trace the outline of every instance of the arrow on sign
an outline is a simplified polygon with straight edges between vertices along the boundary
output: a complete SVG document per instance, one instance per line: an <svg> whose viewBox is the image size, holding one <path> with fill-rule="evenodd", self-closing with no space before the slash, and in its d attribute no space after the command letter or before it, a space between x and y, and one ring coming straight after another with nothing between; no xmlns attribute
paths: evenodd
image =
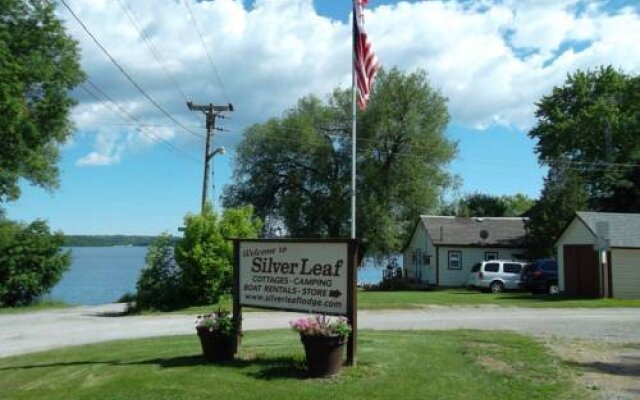
<svg viewBox="0 0 640 400"><path fill-rule="evenodd" d="M333 290L329 291L329 297L337 298L341 296L342 295L341 291L336 289L337 290Z"/></svg>

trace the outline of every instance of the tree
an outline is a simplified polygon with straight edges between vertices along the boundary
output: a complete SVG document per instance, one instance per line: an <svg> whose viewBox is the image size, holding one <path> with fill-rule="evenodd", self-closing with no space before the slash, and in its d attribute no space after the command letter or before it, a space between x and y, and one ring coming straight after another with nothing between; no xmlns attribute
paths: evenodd
<svg viewBox="0 0 640 400"><path fill-rule="evenodd" d="M259 219L254 217L252 208L246 207L233 209L228 208L223 211L221 218L215 213L209 204L201 215L190 214L185 217L184 237L178 243L175 249L175 258L182 275L182 285L184 298L187 304L216 304L222 294L228 292L231 288L233 257L233 246L229 238L256 238L262 224Z"/></svg>
<svg viewBox="0 0 640 400"><path fill-rule="evenodd" d="M456 216L469 217L504 217L507 211L507 206L501 197L476 192L465 196L457 202L455 214Z"/></svg>
<svg viewBox="0 0 640 400"><path fill-rule="evenodd" d="M234 173L235 183L225 188L224 204L228 206L251 204L265 223L266 233L282 225L292 237L350 237L351 91L336 89L325 102L311 96L300 99L296 107L286 112L283 117L252 126L245 131L243 141L238 148ZM451 176L443 169L456 153L456 144L449 141L443 134L449 119L444 96L430 87L424 71L408 74L393 69L389 72L381 71L366 112L359 114L357 152L357 227L358 237L366 240L370 252L385 253L398 250L406 239L411 226L419 215L437 207L441 191L451 183Z"/></svg>
<svg viewBox="0 0 640 400"><path fill-rule="evenodd" d="M145 259L145 268L142 269L136 285L135 308L139 310L150 309L165 311L179 308L185 304L185 298L183 293L182 280L182 274L175 261L173 255L173 240L171 236L165 233L152 242L148 249Z"/></svg>
<svg viewBox="0 0 640 400"><path fill-rule="evenodd" d="M586 187L576 172L571 169L559 166L550 169L544 183L544 187L540 198L528 213L529 220L526 234L529 256L533 258L554 256L554 244L573 217L576 211L585 210L587 206L588 198Z"/></svg>
<svg viewBox="0 0 640 400"><path fill-rule="evenodd" d="M30 304L39 296L49 291L60 279L62 275L68 268L71 262L70 251L62 251L63 235L59 233L51 234L47 225L44 221L36 221L26 225L4 220L0 224L0 306L11 307Z"/></svg>
<svg viewBox="0 0 640 400"><path fill-rule="evenodd" d="M476 192L467 195L460 199L444 206L440 212L444 215L452 215L464 217L517 217L522 216L534 206L534 200L523 194L496 196Z"/></svg>
<svg viewBox="0 0 640 400"><path fill-rule="evenodd" d="M639 174L637 170L640 163L640 120L640 77L628 75L609 66L590 71L578 71L568 76L563 86L554 88L551 94L543 97L537 104L537 124L529 133L530 138L537 139L536 151L541 164L555 168L560 164L575 173L583 183L587 192L589 208L596 210L617 211L640 211L639 192L633 189ZM636 197L631 199L626 196Z"/></svg>
<svg viewBox="0 0 640 400"><path fill-rule="evenodd" d="M514 195L505 195L501 197L506 207L506 211L504 216L511 217L516 217L525 216L532 208L535 204L535 200L522 193L518 193Z"/></svg>
<svg viewBox="0 0 640 400"><path fill-rule="evenodd" d="M85 78L79 66L79 53L77 44L66 32L62 22L56 16L53 2L38 0L0 0L0 123L0 202L17 199L20 194L18 183L20 177L45 188L54 188L58 182L58 146L66 141L72 132L69 113L74 103L68 92Z"/></svg>

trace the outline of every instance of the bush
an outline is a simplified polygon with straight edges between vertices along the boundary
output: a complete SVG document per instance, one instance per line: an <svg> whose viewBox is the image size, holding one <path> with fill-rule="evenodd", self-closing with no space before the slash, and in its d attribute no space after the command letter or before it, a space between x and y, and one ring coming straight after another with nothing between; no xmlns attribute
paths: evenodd
<svg viewBox="0 0 640 400"><path fill-rule="evenodd" d="M0 220L0 306L11 307L31 304L37 297L49 291L60 279L71 263L70 251L63 251L61 247L64 240L62 233L51 233L46 222L38 220L27 225L7 220Z"/></svg>
<svg viewBox="0 0 640 400"><path fill-rule="evenodd" d="M153 309L164 311L179 308L184 305L184 298L181 284L182 282L182 275L174 260L173 253L172 237L165 233L151 243L145 258L146 267L142 270L136 286L137 290L135 297L135 309Z"/></svg>
<svg viewBox="0 0 640 400"><path fill-rule="evenodd" d="M230 291L231 285L233 258L233 243L228 239L235 238L255 238L261 227L262 223L253 216L253 209L249 207L224 209L221 219L209 206L202 215L186 215L185 220L184 238L177 243L175 255L176 260L182 272L182 278L185 297L189 304L214 304L218 302L221 295Z"/></svg>

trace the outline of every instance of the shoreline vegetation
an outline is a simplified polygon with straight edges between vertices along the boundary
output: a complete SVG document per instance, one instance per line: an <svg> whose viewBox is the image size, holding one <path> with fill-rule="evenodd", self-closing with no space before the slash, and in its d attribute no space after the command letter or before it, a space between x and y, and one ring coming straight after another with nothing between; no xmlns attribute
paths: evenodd
<svg viewBox="0 0 640 400"><path fill-rule="evenodd" d="M69 247L102 247L125 246L132 246L145 247L150 245L159 236L131 235L64 235L64 246ZM172 242L175 244L179 239L179 237L171 237Z"/></svg>

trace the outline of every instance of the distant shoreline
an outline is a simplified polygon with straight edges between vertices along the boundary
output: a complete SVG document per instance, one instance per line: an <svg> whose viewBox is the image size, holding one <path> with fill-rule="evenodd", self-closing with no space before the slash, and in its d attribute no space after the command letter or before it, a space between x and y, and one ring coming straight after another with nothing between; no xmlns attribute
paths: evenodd
<svg viewBox="0 0 640 400"><path fill-rule="evenodd" d="M64 235L64 246L69 247L144 247L149 245L159 237L157 236L129 235ZM178 237L173 237L174 242L180 239Z"/></svg>

